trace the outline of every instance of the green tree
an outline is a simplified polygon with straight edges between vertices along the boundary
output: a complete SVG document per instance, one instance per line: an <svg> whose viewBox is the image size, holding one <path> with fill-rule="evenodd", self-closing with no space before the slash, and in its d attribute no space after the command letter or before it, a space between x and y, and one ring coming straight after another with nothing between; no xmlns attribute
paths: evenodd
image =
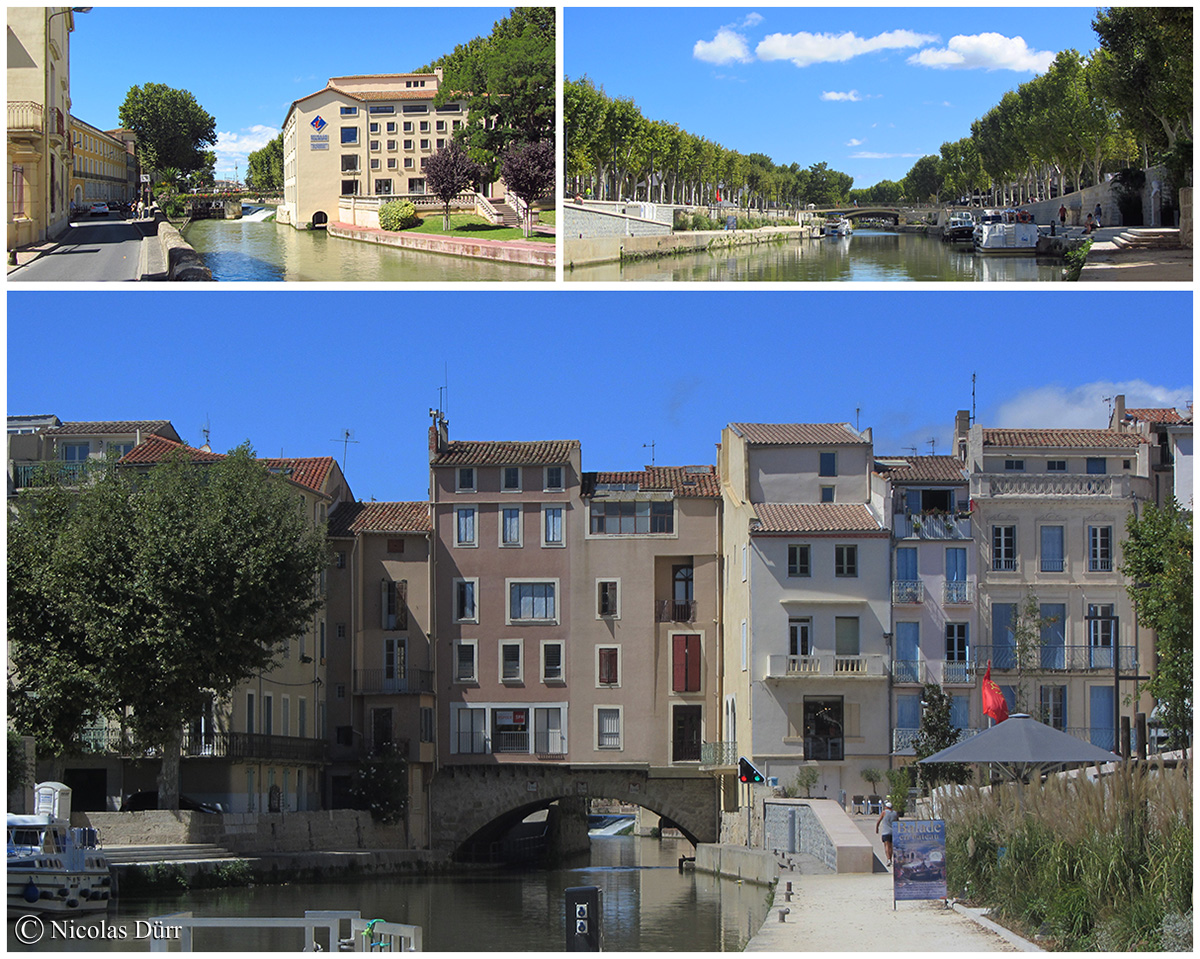
<svg viewBox="0 0 1200 959"><path fill-rule="evenodd" d="M139 159L145 169L159 170L165 167L176 167L185 173L205 167L203 147L216 142L215 119L204 110L189 91L172 88L160 83L148 83L143 86L132 86L119 110L119 118L122 126L136 133Z"/></svg>
<svg viewBox="0 0 1200 959"><path fill-rule="evenodd" d="M209 697L225 698L243 681L274 666L280 645L306 628L322 601L313 586L327 554L324 530L311 527L296 506L296 492L256 461L244 445L204 467L174 458L135 478L123 469L106 468L72 493L54 487L23 492L9 516L10 571L18 571L19 588L9 590L9 648L17 697L59 704L75 690L80 719L91 713L123 717L138 747L160 750L159 807L177 809L181 736L185 724L201 712ZM37 712L22 716L22 728L37 733ZM42 656L47 649L56 657L50 664ZM92 682L80 693L81 676Z"/></svg>
<svg viewBox="0 0 1200 959"><path fill-rule="evenodd" d="M942 182L939 170L939 157L931 155L927 155L916 161L904 178L905 191L909 198L917 202L927 202L931 197L935 199L941 193Z"/></svg>
<svg viewBox="0 0 1200 959"><path fill-rule="evenodd" d="M481 179L484 173L480 165L471 160L461 143L452 139L445 147L427 159L424 172L429 192L443 201L443 230L450 231L450 204L460 193Z"/></svg>
<svg viewBox="0 0 1200 959"><path fill-rule="evenodd" d="M1161 508L1151 505L1144 506L1140 516L1130 515L1127 521L1128 538L1121 545L1123 560L1120 570L1129 581L1128 591L1141 624L1156 631L1156 661L1147 687L1159 702L1163 724L1173 748L1182 748L1189 742L1192 719L1193 669L1193 612L1192 514L1171 500Z"/></svg>
<svg viewBox="0 0 1200 959"><path fill-rule="evenodd" d="M524 201L527 213L523 219L523 230L526 237L530 234L533 217L533 203L553 187L555 175L555 160L553 144L548 140L537 143L521 145L509 149L504 156L501 172L508 190Z"/></svg>
<svg viewBox="0 0 1200 959"><path fill-rule="evenodd" d="M960 730L953 725L951 717L952 707L952 697L936 684L926 683L923 688L921 703L921 718L919 731L912 743L918 763L929 756L958 742L960 738ZM971 780L971 768L965 763L936 763L917 766L919 781L929 789L945 783L965 783Z"/></svg>
<svg viewBox="0 0 1200 959"><path fill-rule="evenodd" d="M565 162L567 179L574 178L575 190L580 192L580 182L582 178L593 176L597 168L595 152L606 105L606 97L586 75L578 81L564 80L563 90L564 102Z"/></svg>
<svg viewBox="0 0 1200 959"><path fill-rule="evenodd" d="M249 153L246 178L248 186L259 192L275 191L283 189L283 134L281 133L260 150Z"/></svg>

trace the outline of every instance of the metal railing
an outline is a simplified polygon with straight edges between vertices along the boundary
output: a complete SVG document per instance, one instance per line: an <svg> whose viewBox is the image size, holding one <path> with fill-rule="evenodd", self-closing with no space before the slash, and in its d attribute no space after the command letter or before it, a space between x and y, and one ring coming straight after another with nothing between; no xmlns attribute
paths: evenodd
<svg viewBox="0 0 1200 959"><path fill-rule="evenodd" d="M972 663L965 661L943 661L942 666L942 683L947 684L968 684L973 683L972 671L973 667Z"/></svg>
<svg viewBox="0 0 1200 959"><path fill-rule="evenodd" d="M354 674L353 692L357 694L398 694L429 693L433 692L433 674L431 670L410 669L403 675L397 675L394 670L387 670L383 668L355 669Z"/></svg>
<svg viewBox="0 0 1200 959"><path fill-rule="evenodd" d="M924 585L922 581L906 581L897 580L892 583L892 604L920 604L924 602Z"/></svg>
<svg viewBox="0 0 1200 959"><path fill-rule="evenodd" d="M961 516L946 514L917 514L905 513L894 516L894 534L898 539L915 538L926 540L963 540L971 538L969 516Z"/></svg>
<svg viewBox="0 0 1200 959"><path fill-rule="evenodd" d="M674 622L681 623L694 622L696 617L697 601L688 601L658 600L655 605L655 622Z"/></svg>
<svg viewBox="0 0 1200 959"><path fill-rule="evenodd" d="M919 728L895 727L892 731L892 749L893 753L912 748L915 740L920 732ZM978 734L983 730L974 728L959 728L959 743Z"/></svg>
<svg viewBox="0 0 1200 959"><path fill-rule="evenodd" d="M76 483L87 470L94 469L103 464L103 461L93 461L85 463L66 463L51 460L31 463L14 463L11 470L16 488L24 488L34 485L41 485L53 483Z"/></svg>
<svg viewBox="0 0 1200 959"><path fill-rule="evenodd" d="M731 767L736 765L738 760L737 742L705 742L701 744L700 755L700 767Z"/></svg>
<svg viewBox="0 0 1200 959"><path fill-rule="evenodd" d="M35 132L40 133L44 132L44 105L40 103L31 101L17 101L9 100L7 112L7 127L10 134L18 132L25 133Z"/></svg>
<svg viewBox="0 0 1200 959"><path fill-rule="evenodd" d="M926 671L924 662L917 660L894 660L892 664L892 674L893 682L898 683L918 684L923 683Z"/></svg>
<svg viewBox="0 0 1200 959"><path fill-rule="evenodd" d="M982 671L990 659L994 671L1012 671L1020 668L1036 671L1086 671L1102 669L1111 670L1114 666L1113 646L1076 645L1072 646L1043 644L1020 651L1014 646L1008 645L979 646L975 648L976 668ZM1121 671L1137 669L1137 651L1135 646L1118 646L1116 651Z"/></svg>
<svg viewBox="0 0 1200 959"><path fill-rule="evenodd" d="M963 605L972 603L972 592L970 582L946 581L943 585L943 605Z"/></svg>
<svg viewBox="0 0 1200 959"><path fill-rule="evenodd" d="M830 654L802 655L787 655L780 654L768 656L768 678L795 678L818 677L844 678L857 676L870 677L883 677L885 673L884 657L880 654L844 655Z"/></svg>
<svg viewBox="0 0 1200 959"><path fill-rule="evenodd" d="M491 739L493 753L530 753L530 736L528 731L494 732Z"/></svg>
<svg viewBox="0 0 1200 959"><path fill-rule="evenodd" d="M184 733L181 742L181 753L184 758L251 759L320 763L326 761L327 745L324 740L299 737L187 729ZM112 725L102 725L85 729L81 735L84 751L89 753L130 757L158 757L162 752L157 748L140 750L135 747L128 731Z"/></svg>

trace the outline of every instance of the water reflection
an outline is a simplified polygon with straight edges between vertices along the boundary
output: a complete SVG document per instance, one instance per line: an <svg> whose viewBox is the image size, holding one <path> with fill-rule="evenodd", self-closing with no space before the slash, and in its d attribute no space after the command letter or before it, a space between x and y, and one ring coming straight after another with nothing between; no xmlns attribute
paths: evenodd
<svg viewBox="0 0 1200 959"><path fill-rule="evenodd" d="M322 231L302 231L274 223L246 219L233 221L201 220L188 226L185 238L201 255L217 281L333 281L337 282L394 281L458 282L467 281L552 281L555 275L551 269L377 246L373 244L329 237Z"/></svg>
<svg viewBox="0 0 1200 959"><path fill-rule="evenodd" d="M968 243L948 243L920 234L862 230L847 238L793 239L750 247L582 267L566 272L567 281L808 281L812 282L949 281L1060 281L1063 261L1056 258L976 256Z"/></svg>
<svg viewBox="0 0 1200 959"><path fill-rule="evenodd" d="M159 900L118 899L103 921L107 926L124 925L132 932L136 920L190 909L197 916L300 916L307 909L358 909L364 916L423 926L425 950L475 952L528 951L562 951L565 943L564 891L568 887L594 885L602 890L605 951L740 951L765 920L767 888L676 868L679 857L694 854L688 842L623 836L594 838L590 857L554 870L492 872L466 876L433 876L194 892L183 898ZM298 931L207 930L196 933L195 948L207 951L254 951L300 949ZM46 940L32 948L17 941L9 921L9 951L149 951L148 941ZM92 918L78 924L98 925L102 920Z"/></svg>

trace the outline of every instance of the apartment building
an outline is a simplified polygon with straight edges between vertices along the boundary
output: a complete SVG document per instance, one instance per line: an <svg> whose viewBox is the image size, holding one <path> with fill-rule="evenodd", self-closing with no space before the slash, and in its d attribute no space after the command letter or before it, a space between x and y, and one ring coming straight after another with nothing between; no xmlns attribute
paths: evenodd
<svg viewBox="0 0 1200 959"><path fill-rule="evenodd" d="M70 106L70 36L75 26L74 14L91 8L31 7L7 7L8 41L7 66L7 149L10 174L7 195L7 249L11 249L58 236L69 226L72 145L69 126Z"/></svg>
<svg viewBox="0 0 1200 959"><path fill-rule="evenodd" d="M859 774L865 767L887 768L890 754L889 692L890 542L882 491L872 489L873 450L870 429L860 432L845 424L731 424L723 430L718 465L724 499L722 546L725 556L722 739L784 785L794 778L801 765L815 766L821 775L812 795L838 798L840 793L867 789Z"/></svg>
<svg viewBox="0 0 1200 959"><path fill-rule="evenodd" d="M977 597L977 559L971 528L968 476L962 462L952 455L877 457L871 482L882 490L892 532L891 613L892 754L909 756L921 722L922 684L939 684L952 698L951 720L959 729L979 728L980 702L975 694L977 679L970 657L973 640L978 634Z"/></svg>
<svg viewBox="0 0 1200 959"><path fill-rule="evenodd" d="M331 808L351 806L354 775L364 757L390 750L408 761L407 817L410 846L424 848L429 832L428 784L435 767L435 719L431 560L431 526L428 502L343 502L330 513L331 562L329 571L326 616L330 626L325 695L328 701L330 738L329 786L325 804Z"/></svg>
<svg viewBox="0 0 1200 959"><path fill-rule="evenodd" d="M276 218L297 228L320 227L336 219L340 200L347 196L382 202L401 196L426 194L424 166L428 158L444 147L467 119L467 105L462 99L435 106L433 102L443 74L438 70L430 74L356 75L329 78L325 88L293 102L283 123L284 197Z"/></svg>
<svg viewBox="0 0 1200 959"><path fill-rule="evenodd" d="M127 162L134 150L135 139L132 134L121 136L103 131L71 115L70 120L73 149L73 161L70 185L71 202L76 209L82 209L96 201L121 202L129 200L136 192L134 185L129 182Z"/></svg>
<svg viewBox="0 0 1200 959"><path fill-rule="evenodd" d="M1136 692L1133 676L1146 673L1152 664L1153 636L1138 626L1121 571L1121 543L1129 514L1155 498L1151 472L1153 447L1145 436L1112 430L1074 429L992 429L966 424L966 414L959 413L956 430L970 476L972 519L979 576L980 641L967 655L978 673L990 660L993 677L1007 698L1011 712L1023 711L1106 749L1116 748L1117 716L1150 710L1153 704L1144 694L1130 707L1123 703Z"/></svg>
<svg viewBox="0 0 1200 959"><path fill-rule="evenodd" d="M1150 470L1155 504L1162 505L1170 498L1187 510L1193 508L1192 438L1193 414L1191 404L1185 409L1168 408L1126 408L1125 394L1114 396L1114 404L1108 429L1134 433L1145 438L1152 446Z"/></svg>
<svg viewBox="0 0 1200 959"><path fill-rule="evenodd" d="M571 758L585 762L636 762L659 766L700 764L702 742L718 739L719 638L721 559L719 544L721 497L714 466L701 465L583 474L580 496L587 523L581 540L573 543L569 690L574 729L585 733L572 741Z"/></svg>

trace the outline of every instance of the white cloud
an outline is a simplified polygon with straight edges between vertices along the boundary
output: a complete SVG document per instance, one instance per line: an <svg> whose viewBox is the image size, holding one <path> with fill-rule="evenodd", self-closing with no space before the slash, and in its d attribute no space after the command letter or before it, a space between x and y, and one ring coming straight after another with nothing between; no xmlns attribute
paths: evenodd
<svg viewBox="0 0 1200 959"><path fill-rule="evenodd" d="M858 102L863 99L856 89L846 92L826 91L821 94L820 99L824 101L843 101Z"/></svg>
<svg viewBox="0 0 1200 959"><path fill-rule="evenodd" d="M998 33L991 32L974 35L958 35L951 38L944 49L924 49L908 58L907 63L939 69L983 69L989 71L1004 69L1013 71L1039 73L1045 71L1055 59L1055 52L1031 50L1022 37L1006 37Z"/></svg>
<svg viewBox="0 0 1200 959"><path fill-rule="evenodd" d="M742 28L751 28L756 26L764 20L763 16L755 12L752 12L745 17L741 24Z"/></svg>
<svg viewBox="0 0 1200 959"><path fill-rule="evenodd" d="M792 34L777 33L768 35L756 46L756 53L760 60L789 60L799 67L824 62L843 62L859 55L884 50L918 47L938 41L938 36L919 34L906 29L882 33L870 38L862 38L851 32L839 34L815 34L804 32Z"/></svg>
<svg viewBox="0 0 1200 959"><path fill-rule="evenodd" d="M844 145L852 147L860 146L866 142L865 140L855 139L857 138L852 138Z"/></svg>
<svg viewBox="0 0 1200 959"><path fill-rule="evenodd" d="M217 169L224 175L232 175L234 171L234 163L238 165L238 174L245 175L248 154L260 150L279 134L279 129L261 124L257 124L238 132L226 131L218 131L216 144L212 148L217 156Z"/></svg>
<svg viewBox="0 0 1200 959"><path fill-rule="evenodd" d="M724 64L734 62L750 63L753 59L748 46L745 37L729 27L720 27L712 41L696 41L693 48L693 55L696 59L715 64Z"/></svg>
<svg viewBox="0 0 1200 959"><path fill-rule="evenodd" d="M1185 406L1192 398L1192 386L1174 388L1151 384L1139 379L1121 382L1099 381L1068 388L1057 384L1025 390L1000 404L994 416L994 422L984 425L1011 428L1066 428L1099 429L1106 428L1109 421L1111 399L1120 393L1126 395L1126 408L1169 408Z"/></svg>
<svg viewBox="0 0 1200 959"><path fill-rule="evenodd" d="M850 159L883 159L906 158L919 158L925 154L915 153L889 153L860 151L850 155Z"/></svg>

